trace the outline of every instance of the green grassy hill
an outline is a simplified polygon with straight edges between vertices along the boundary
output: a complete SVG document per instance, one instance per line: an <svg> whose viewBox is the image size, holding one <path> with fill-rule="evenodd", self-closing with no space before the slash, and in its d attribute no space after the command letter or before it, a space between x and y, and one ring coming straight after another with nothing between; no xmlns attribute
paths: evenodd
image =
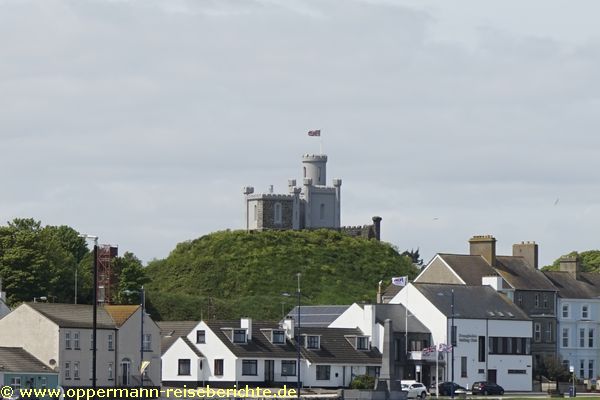
<svg viewBox="0 0 600 400"><path fill-rule="evenodd" d="M163 320L213 318L237 318L241 316L248 316L258 319L281 317L282 307L287 311L295 304L295 299L281 296L282 292L296 293L296 273L301 272L301 284L304 304L349 304L362 301L374 301L378 280L388 281L393 276L409 275L412 279L417 272L407 257L401 256L395 248L387 243L350 237L331 230L312 231L273 231L249 233L242 231L225 231L213 233L194 240L178 244L167 258L150 262L146 269L150 282L147 286L148 292L148 307L154 318Z"/></svg>

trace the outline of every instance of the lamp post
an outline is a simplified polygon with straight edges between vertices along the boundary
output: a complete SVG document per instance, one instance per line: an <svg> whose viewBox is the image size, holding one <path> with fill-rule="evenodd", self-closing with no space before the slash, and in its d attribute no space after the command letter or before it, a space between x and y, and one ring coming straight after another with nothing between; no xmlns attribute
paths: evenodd
<svg viewBox="0 0 600 400"><path fill-rule="evenodd" d="M451 364L451 382L454 389L454 367L455 369L454 362L455 362L454 357L454 347L456 344L456 338L454 322L454 289L451 289ZM451 393L451 398L454 398L454 391L452 388Z"/></svg>
<svg viewBox="0 0 600 400"><path fill-rule="evenodd" d="M78 236L87 239L91 239L94 241L93 256L93 311L92 334L92 388L95 390L97 386L97 288L98 284L97 280L98 276L98 265L97 261L98 257L98 236L82 234Z"/></svg>
<svg viewBox="0 0 600 400"><path fill-rule="evenodd" d="M123 293L127 295L134 294L140 294L141 321L140 326L140 384L140 388L143 388L144 384L144 373L142 370L144 358L144 324L145 302L145 290L143 284L140 290L124 290Z"/></svg>
<svg viewBox="0 0 600 400"><path fill-rule="evenodd" d="M301 351L300 350L301 345L300 341L301 333L301 292L300 281L301 273L297 273L297 326L295 340L296 340L297 354L297 397L300 398L301 379L300 370ZM285 292L280 295L287 297L291 297L293 296L289 293Z"/></svg>

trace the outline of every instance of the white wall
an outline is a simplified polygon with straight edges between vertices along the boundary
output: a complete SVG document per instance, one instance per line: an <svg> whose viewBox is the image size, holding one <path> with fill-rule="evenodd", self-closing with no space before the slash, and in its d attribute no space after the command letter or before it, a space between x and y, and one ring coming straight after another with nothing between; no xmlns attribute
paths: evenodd
<svg viewBox="0 0 600 400"><path fill-rule="evenodd" d="M48 365L50 365L50 359L58 362L59 356L59 327L47 318L38 313L25 303L0 320L0 342L2 346L15 347L22 347L38 359Z"/></svg>
<svg viewBox="0 0 600 400"><path fill-rule="evenodd" d="M335 191L332 189L322 189L322 191L318 188L311 187L310 200L310 205L311 226L312 228L327 227L335 227L335 217L336 215L335 210L336 202ZM324 219L320 219L320 205L324 203Z"/></svg>
<svg viewBox="0 0 600 400"><path fill-rule="evenodd" d="M215 382L222 381L227 382L236 381L236 357L229 349L215 334L203 320L188 334L188 339L199 349L206 358L206 362L204 366L206 377ZM214 359L223 359L223 376L214 376ZM196 344L196 330L205 330L205 344Z"/></svg>
<svg viewBox="0 0 600 400"><path fill-rule="evenodd" d="M161 378L163 382L168 381L188 382L192 383L201 382L204 380L204 370L205 362L202 363L202 369L200 369L201 360L182 338L178 338L162 356L162 371ZM178 375L179 359L190 359L190 375Z"/></svg>

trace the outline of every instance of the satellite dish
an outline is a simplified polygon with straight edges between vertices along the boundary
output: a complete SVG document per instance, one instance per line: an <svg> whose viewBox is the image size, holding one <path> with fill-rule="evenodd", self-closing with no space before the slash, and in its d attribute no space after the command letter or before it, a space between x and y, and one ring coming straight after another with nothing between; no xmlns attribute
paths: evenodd
<svg viewBox="0 0 600 400"><path fill-rule="evenodd" d="M49 365L51 366L55 366L56 365L56 361L54 359L50 359L49 361Z"/></svg>

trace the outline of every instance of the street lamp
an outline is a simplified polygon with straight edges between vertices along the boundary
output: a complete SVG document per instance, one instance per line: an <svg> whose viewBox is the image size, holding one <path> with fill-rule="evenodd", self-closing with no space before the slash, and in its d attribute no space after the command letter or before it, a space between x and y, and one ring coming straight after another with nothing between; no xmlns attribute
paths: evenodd
<svg viewBox="0 0 600 400"><path fill-rule="evenodd" d="M136 294L140 294L141 319L140 328L140 375L140 387L143 388L144 384L144 373L142 370L143 366L144 354L144 323L145 301L145 290L143 284L140 290L125 290L122 292L126 295Z"/></svg>
<svg viewBox="0 0 600 400"><path fill-rule="evenodd" d="M456 344L456 336L454 322L454 289L451 289L451 364L451 380L454 387L454 367L455 369L454 362L455 362L454 357L454 347ZM454 398L454 390L451 390L451 398Z"/></svg>
<svg viewBox="0 0 600 400"><path fill-rule="evenodd" d="M93 311L92 334L92 387L95 391L97 384L97 307L98 265L97 261L98 255L98 236L84 234L80 234L79 237L86 239L90 239L94 241L93 256Z"/></svg>
<svg viewBox="0 0 600 400"><path fill-rule="evenodd" d="M301 354L300 350L301 324L301 292L300 281L301 273L297 273L297 333L296 337L297 357L297 397L300 398L301 379L300 372L300 364ZM290 297L293 296L289 293L282 293L282 296Z"/></svg>

